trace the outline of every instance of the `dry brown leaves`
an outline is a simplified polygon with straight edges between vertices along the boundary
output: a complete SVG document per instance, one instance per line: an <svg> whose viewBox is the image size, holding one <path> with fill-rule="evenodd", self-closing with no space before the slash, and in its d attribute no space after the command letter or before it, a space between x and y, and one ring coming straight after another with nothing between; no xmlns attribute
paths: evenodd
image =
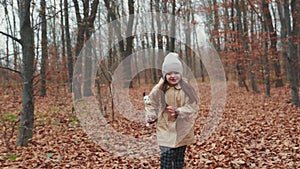
<svg viewBox="0 0 300 169"><path fill-rule="evenodd" d="M264 93L258 94L247 92L242 88L238 88L233 82L228 85L226 110L223 114L221 122L213 135L201 145L198 139L210 106L210 88L208 84L201 83L199 87L201 94L201 104L198 118L195 125L196 143L188 147L185 158L185 168L216 168L220 169L227 168L300 168L300 111L294 106L287 103L290 98L290 93L288 88L273 88L271 92L272 98L265 98ZM78 120L72 112L72 104L71 95L66 93L66 89L60 88L48 88L48 96L43 98L35 97L35 121L34 136L31 143L28 147L14 147L17 131L9 142L14 149L8 151L2 138L0 144L0 168L159 168L159 154L147 159L130 159L126 157L117 157L113 154L102 149L100 145L96 145L90 137L84 133ZM154 127L148 128L140 123L136 123L117 115L116 121L108 123L121 133L138 137L150 136L155 131ZM1 112L10 112L17 115L21 110L20 86L10 86L8 90L1 89L0 96ZM145 87L135 88L130 91L130 101L134 103L134 107L141 112L143 111L142 92L149 92L151 87L147 86ZM1 135L3 134L2 125L1 123ZM261 91L264 90L262 85Z"/></svg>

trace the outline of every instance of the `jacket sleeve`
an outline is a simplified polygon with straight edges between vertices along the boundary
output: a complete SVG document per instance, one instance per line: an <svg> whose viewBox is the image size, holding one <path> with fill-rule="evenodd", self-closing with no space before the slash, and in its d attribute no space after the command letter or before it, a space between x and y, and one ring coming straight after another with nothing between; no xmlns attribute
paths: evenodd
<svg viewBox="0 0 300 169"><path fill-rule="evenodd" d="M185 99L185 103L182 107L178 107L176 110L176 111L178 114L178 118L196 118L196 113L198 109L198 106L197 101L193 102L194 103L189 103L189 99L187 96Z"/></svg>
<svg viewBox="0 0 300 169"><path fill-rule="evenodd" d="M155 119L157 119L158 105L157 101L155 99L151 99L150 95L149 98L150 96L150 100L149 104L146 104L145 106L146 116L146 120L150 118Z"/></svg>
<svg viewBox="0 0 300 169"><path fill-rule="evenodd" d="M158 118L158 112L160 111L161 103L161 95L163 92L161 90L161 86L163 85L164 81L162 78L156 86L152 89L149 95L149 99L150 99L149 103L145 105L146 117L146 121L147 119L147 118L151 118L156 119Z"/></svg>

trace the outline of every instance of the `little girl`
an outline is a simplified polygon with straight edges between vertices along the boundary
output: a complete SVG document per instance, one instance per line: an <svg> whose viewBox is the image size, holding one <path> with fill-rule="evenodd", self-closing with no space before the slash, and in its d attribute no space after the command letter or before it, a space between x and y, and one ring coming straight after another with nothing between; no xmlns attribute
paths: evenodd
<svg viewBox="0 0 300 169"><path fill-rule="evenodd" d="M161 150L160 161L161 169L182 169L184 165L184 156L187 145L192 144L194 140L194 134L193 125L195 121L198 104L198 99L195 90L187 82L182 79L183 68L177 53L169 53L165 58L162 67L162 72L163 76L155 87L151 91L149 95L150 101L149 103L145 105L146 115L146 121L149 123L157 122L156 128L157 132L157 138L158 144Z"/></svg>

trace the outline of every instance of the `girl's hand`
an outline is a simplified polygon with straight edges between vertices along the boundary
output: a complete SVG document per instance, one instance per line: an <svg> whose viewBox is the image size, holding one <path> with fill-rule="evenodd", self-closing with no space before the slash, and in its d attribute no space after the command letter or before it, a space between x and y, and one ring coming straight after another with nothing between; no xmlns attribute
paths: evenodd
<svg viewBox="0 0 300 169"><path fill-rule="evenodd" d="M155 122L156 122L157 119L149 118L147 119L147 123L151 124Z"/></svg>
<svg viewBox="0 0 300 169"><path fill-rule="evenodd" d="M170 113L171 115L172 116L177 117L178 113L177 113L175 108L172 106L167 106L166 109L166 111Z"/></svg>
<svg viewBox="0 0 300 169"><path fill-rule="evenodd" d="M157 119L149 118L145 121L147 121L146 126L146 127L150 127L149 126L157 121Z"/></svg>

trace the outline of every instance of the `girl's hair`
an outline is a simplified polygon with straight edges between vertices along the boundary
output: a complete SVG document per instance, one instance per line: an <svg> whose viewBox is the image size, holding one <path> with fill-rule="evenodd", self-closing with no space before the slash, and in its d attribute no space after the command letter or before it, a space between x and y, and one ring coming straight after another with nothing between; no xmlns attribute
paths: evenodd
<svg viewBox="0 0 300 169"><path fill-rule="evenodd" d="M181 78L180 82L179 80L179 84L180 84L182 89L184 92L189 98L189 103L193 103L196 102L197 104L198 100L196 94L196 92L193 87ZM162 86L161 90L165 93L168 87L168 81L167 83L166 77L165 77L163 86Z"/></svg>

